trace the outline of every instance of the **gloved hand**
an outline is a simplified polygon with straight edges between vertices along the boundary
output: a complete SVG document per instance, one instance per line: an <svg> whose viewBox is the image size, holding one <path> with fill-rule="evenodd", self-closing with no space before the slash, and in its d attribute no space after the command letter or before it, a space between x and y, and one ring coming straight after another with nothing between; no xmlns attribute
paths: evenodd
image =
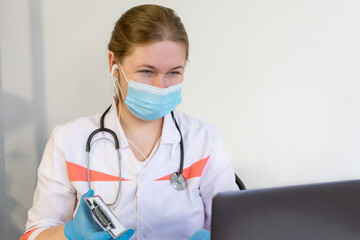
<svg viewBox="0 0 360 240"><path fill-rule="evenodd" d="M206 230L202 229L200 230L199 230L193 234L189 240L210 240L210 232Z"/></svg>
<svg viewBox="0 0 360 240"><path fill-rule="evenodd" d="M83 198L93 196L94 192L93 190L89 190L89 191L85 193L82 197L76 214L74 219L66 223L64 229L64 233L67 239L72 240L108 240L112 239L111 235L107 232L102 230L97 224L93 218L90 210L86 204ZM134 233L134 229L128 229L124 234L116 240L128 240Z"/></svg>

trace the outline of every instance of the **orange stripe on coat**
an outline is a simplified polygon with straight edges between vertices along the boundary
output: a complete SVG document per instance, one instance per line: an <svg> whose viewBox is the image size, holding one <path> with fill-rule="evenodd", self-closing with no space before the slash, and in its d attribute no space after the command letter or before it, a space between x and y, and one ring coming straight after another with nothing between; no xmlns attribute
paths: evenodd
<svg viewBox="0 0 360 240"><path fill-rule="evenodd" d="M67 168L68 170L68 174L71 181L88 181L87 174L87 168L84 167L80 165L66 161ZM90 181L119 181L119 177L93 170L90 170ZM130 181L130 180L122 178L120 179L123 181Z"/></svg>
<svg viewBox="0 0 360 240"><path fill-rule="evenodd" d="M205 158L198 161L189 167L184 169L183 172L183 174L186 179L190 179L196 177L200 177L209 158L209 156ZM171 174L165 176L155 180L155 181L170 180Z"/></svg>
<svg viewBox="0 0 360 240"><path fill-rule="evenodd" d="M19 240L28 240L28 239L33 232L39 228L34 228L36 229L33 229L27 232L19 238L21 239Z"/></svg>

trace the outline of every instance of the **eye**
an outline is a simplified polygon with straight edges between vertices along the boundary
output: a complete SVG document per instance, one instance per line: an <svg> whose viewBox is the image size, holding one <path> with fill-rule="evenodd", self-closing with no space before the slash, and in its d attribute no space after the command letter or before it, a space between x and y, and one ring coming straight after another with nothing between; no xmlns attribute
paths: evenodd
<svg viewBox="0 0 360 240"><path fill-rule="evenodd" d="M176 76L180 74L180 72L178 71L172 71L168 73L170 76Z"/></svg>
<svg viewBox="0 0 360 240"><path fill-rule="evenodd" d="M145 75L149 75L153 73L151 70L149 70L143 69L145 70L140 70L139 72Z"/></svg>

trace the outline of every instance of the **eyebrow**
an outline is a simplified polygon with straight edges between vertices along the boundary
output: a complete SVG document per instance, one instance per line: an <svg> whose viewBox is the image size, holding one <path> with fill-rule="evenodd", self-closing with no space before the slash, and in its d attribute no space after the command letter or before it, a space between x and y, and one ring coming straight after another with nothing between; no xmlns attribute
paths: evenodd
<svg viewBox="0 0 360 240"><path fill-rule="evenodd" d="M151 69L155 69L155 67L150 65L144 64L137 66L140 67L146 67ZM184 66L180 65L180 66L175 67L169 70L174 70L180 68L184 69Z"/></svg>

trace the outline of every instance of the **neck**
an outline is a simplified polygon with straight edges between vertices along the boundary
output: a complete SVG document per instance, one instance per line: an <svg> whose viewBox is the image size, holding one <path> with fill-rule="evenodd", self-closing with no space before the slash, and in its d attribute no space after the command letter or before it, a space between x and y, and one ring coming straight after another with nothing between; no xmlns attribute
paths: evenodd
<svg viewBox="0 0 360 240"><path fill-rule="evenodd" d="M123 100L121 99L118 104L117 109L121 111L120 114L120 122L126 137L128 139L137 146L147 158L156 144L161 135L162 128L163 124L163 118L157 119L158 120L147 121L140 119L133 114L131 112L127 107ZM140 161L143 157L138 158L139 154L132 148L134 154Z"/></svg>

